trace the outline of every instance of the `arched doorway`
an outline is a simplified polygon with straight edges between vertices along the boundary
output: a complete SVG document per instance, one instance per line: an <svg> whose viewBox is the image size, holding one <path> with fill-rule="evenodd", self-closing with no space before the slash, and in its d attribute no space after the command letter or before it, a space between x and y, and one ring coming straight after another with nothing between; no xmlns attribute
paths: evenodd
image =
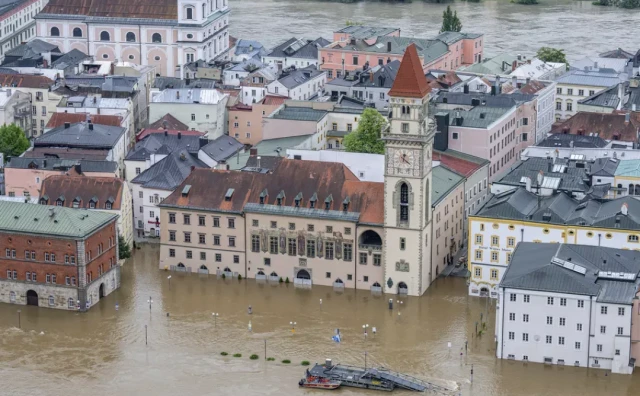
<svg viewBox="0 0 640 396"><path fill-rule="evenodd" d="M229 267L225 267L224 270L224 272L232 272L230 268Z"/></svg>
<svg viewBox="0 0 640 396"><path fill-rule="evenodd" d="M408 294L408 287L405 282L400 282L398 285L398 294Z"/></svg>
<svg viewBox="0 0 640 396"><path fill-rule="evenodd" d="M209 274L209 271L207 266L203 264L198 268L198 273L203 274Z"/></svg>
<svg viewBox="0 0 640 396"><path fill-rule="evenodd" d="M490 292L488 288L486 287L482 287L480 290L480 296L483 297L488 297L490 294Z"/></svg>
<svg viewBox="0 0 640 396"><path fill-rule="evenodd" d="M180 263L176 266L179 268L183 268L184 270L185 266L183 263Z"/></svg>
<svg viewBox="0 0 640 396"><path fill-rule="evenodd" d="M264 276L266 274L264 272L260 270L260 271L257 272L257 276L258 275Z"/></svg>
<svg viewBox="0 0 640 396"><path fill-rule="evenodd" d="M296 276L297 279L301 279L310 280L311 278L309 272L303 269L301 270L299 270Z"/></svg>
<svg viewBox="0 0 640 396"><path fill-rule="evenodd" d="M381 287L381 285L377 282L376 281L373 285L373 287Z"/></svg>
<svg viewBox="0 0 640 396"><path fill-rule="evenodd" d="M101 283L99 287L99 299L105 298L103 297L105 296L104 289L104 283Z"/></svg>
<svg viewBox="0 0 640 396"><path fill-rule="evenodd" d="M278 277L278 274L275 272L273 272L269 275L272 277Z"/></svg>
<svg viewBox="0 0 640 396"><path fill-rule="evenodd" d="M26 294L27 301L27 305L36 306L40 305L39 304L38 294L33 290L28 290Z"/></svg>

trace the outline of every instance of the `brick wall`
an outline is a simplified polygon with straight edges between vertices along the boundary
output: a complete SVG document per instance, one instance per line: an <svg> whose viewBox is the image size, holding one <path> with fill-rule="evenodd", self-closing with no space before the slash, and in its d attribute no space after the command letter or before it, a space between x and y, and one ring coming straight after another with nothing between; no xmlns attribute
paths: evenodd
<svg viewBox="0 0 640 396"><path fill-rule="evenodd" d="M97 279L100 275L99 267L102 266L103 273L108 271L112 265L117 265L117 245L116 222L113 222L92 235L84 242L85 258L87 253L91 251L91 259L86 261L86 274L91 274L91 280ZM102 253L99 253L98 245L102 244Z"/></svg>

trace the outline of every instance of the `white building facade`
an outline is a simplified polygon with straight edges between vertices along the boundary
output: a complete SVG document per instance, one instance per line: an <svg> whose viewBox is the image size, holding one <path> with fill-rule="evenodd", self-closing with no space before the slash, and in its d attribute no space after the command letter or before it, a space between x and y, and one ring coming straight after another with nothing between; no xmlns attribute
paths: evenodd
<svg viewBox="0 0 640 396"><path fill-rule="evenodd" d="M227 0L138 0L125 5L107 0L91 0L89 5L79 9L71 6L64 0L50 0L48 4L37 17L37 36L45 41L57 46L64 52L77 49L100 60L116 60L155 66L159 75L180 77L182 73L181 65L201 59L206 61L215 60L225 60L229 58L229 42L228 25L230 12ZM148 9L141 12L142 7Z"/></svg>
<svg viewBox="0 0 640 396"><path fill-rule="evenodd" d="M36 26L34 16L47 4L48 0L25 0L23 1L13 1L14 4L0 7L0 33L0 62L4 61L5 53L25 42L29 41L36 36Z"/></svg>

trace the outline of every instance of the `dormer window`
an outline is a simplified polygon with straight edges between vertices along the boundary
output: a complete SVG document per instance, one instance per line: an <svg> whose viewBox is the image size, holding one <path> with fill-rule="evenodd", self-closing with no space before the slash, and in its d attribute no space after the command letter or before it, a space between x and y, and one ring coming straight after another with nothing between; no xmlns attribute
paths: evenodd
<svg viewBox="0 0 640 396"><path fill-rule="evenodd" d="M63 207L63 201L59 200L57 200L56 203L56 205L61 207L62 205Z"/></svg>
<svg viewBox="0 0 640 396"><path fill-rule="evenodd" d="M229 188L226 193L225 196L225 201L231 201L234 191L234 189L233 188Z"/></svg>
<svg viewBox="0 0 640 396"><path fill-rule="evenodd" d="M317 199L317 195L315 192L309 201L310 203L310 208L315 208L315 206Z"/></svg>
<svg viewBox="0 0 640 396"><path fill-rule="evenodd" d="M112 209L112 204L110 202L106 202L108 203L105 203L105 209L110 210Z"/></svg>
<svg viewBox="0 0 640 396"><path fill-rule="evenodd" d="M260 201L260 204L264 204L266 199L268 195L268 193L267 189L264 189L261 193L259 197Z"/></svg>
<svg viewBox="0 0 640 396"><path fill-rule="evenodd" d="M264 197L262 196L260 196L259 200L260 204L264 204Z"/></svg>
<svg viewBox="0 0 640 396"><path fill-rule="evenodd" d="M96 206L95 201L94 203L93 201L89 203L89 208L91 209L95 209Z"/></svg>
<svg viewBox="0 0 640 396"><path fill-rule="evenodd" d="M300 205L300 201L299 199L295 199L295 206L297 209Z"/></svg>
<svg viewBox="0 0 640 396"><path fill-rule="evenodd" d="M283 202L284 197L285 199L285 194L283 190L277 195L277 197L276 198L278 207L279 206L281 206Z"/></svg>
<svg viewBox="0 0 640 396"><path fill-rule="evenodd" d="M331 204L333 200L332 195L329 195L325 200L325 210L329 210L331 208Z"/></svg>
<svg viewBox="0 0 640 396"><path fill-rule="evenodd" d="M346 197L342 204L343 206L343 211L346 212L348 211L349 204L350 202L350 198L348 197Z"/></svg>
<svg viewBox="0 0 640 396"><path fill-rule="evenodd" d="M331 203L329 202L325 202L325 210L329 210L330 208Z"/></svg>
<svg viewBox="0 0 640 396"><path fill-rule="evenodd" d="M280 206L282 205L282 198L277 198L277 205Z"/></svg>

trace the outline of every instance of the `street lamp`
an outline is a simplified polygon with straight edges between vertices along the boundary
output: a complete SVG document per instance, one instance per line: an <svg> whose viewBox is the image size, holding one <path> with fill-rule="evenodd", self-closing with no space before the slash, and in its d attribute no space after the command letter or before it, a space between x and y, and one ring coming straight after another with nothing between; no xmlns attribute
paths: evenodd
<svg viewBox="0 0 640 396"><path fill-rule="evenodd" d="M148 304L149 302L149 308L151 313L151 309L153 301L151 297L152 296L150 296L147 302Z"/></svg>
<svg viewBox="0 0 640 396"><path fill-rule="evenodd" d="M368 333L367 333L369 326L368 324L366 324L362 325L362 326L364 334L364 339L366 340Z"/></svg>
<svg viewBox="0 0 640 396"><path fill-rule="evenodd" d="M294 333L295 333L295 327L297 323L295 322L290 322L291 328L291 332Z"/></svg>
<svg viewBox="0 0 640 396"><path fill-rule="evenodd" d="M168 279L169 289L170 287L171 284L170 283L172 276L170 275L166 278Z"/></svg>
<svg viewBox="0 0 640 396"><path fill-rule="evenodd" d="M214 327L217 327L217 318L219 315L219 313L212 313L212 317L214 317Z"/></svg>
<svg viewBox="0 0 640 396"><path fill-rule="evenodd" d="M21 311L19 308L17 311L18 315L18 319L19 329L21 329Z"/></svg>

